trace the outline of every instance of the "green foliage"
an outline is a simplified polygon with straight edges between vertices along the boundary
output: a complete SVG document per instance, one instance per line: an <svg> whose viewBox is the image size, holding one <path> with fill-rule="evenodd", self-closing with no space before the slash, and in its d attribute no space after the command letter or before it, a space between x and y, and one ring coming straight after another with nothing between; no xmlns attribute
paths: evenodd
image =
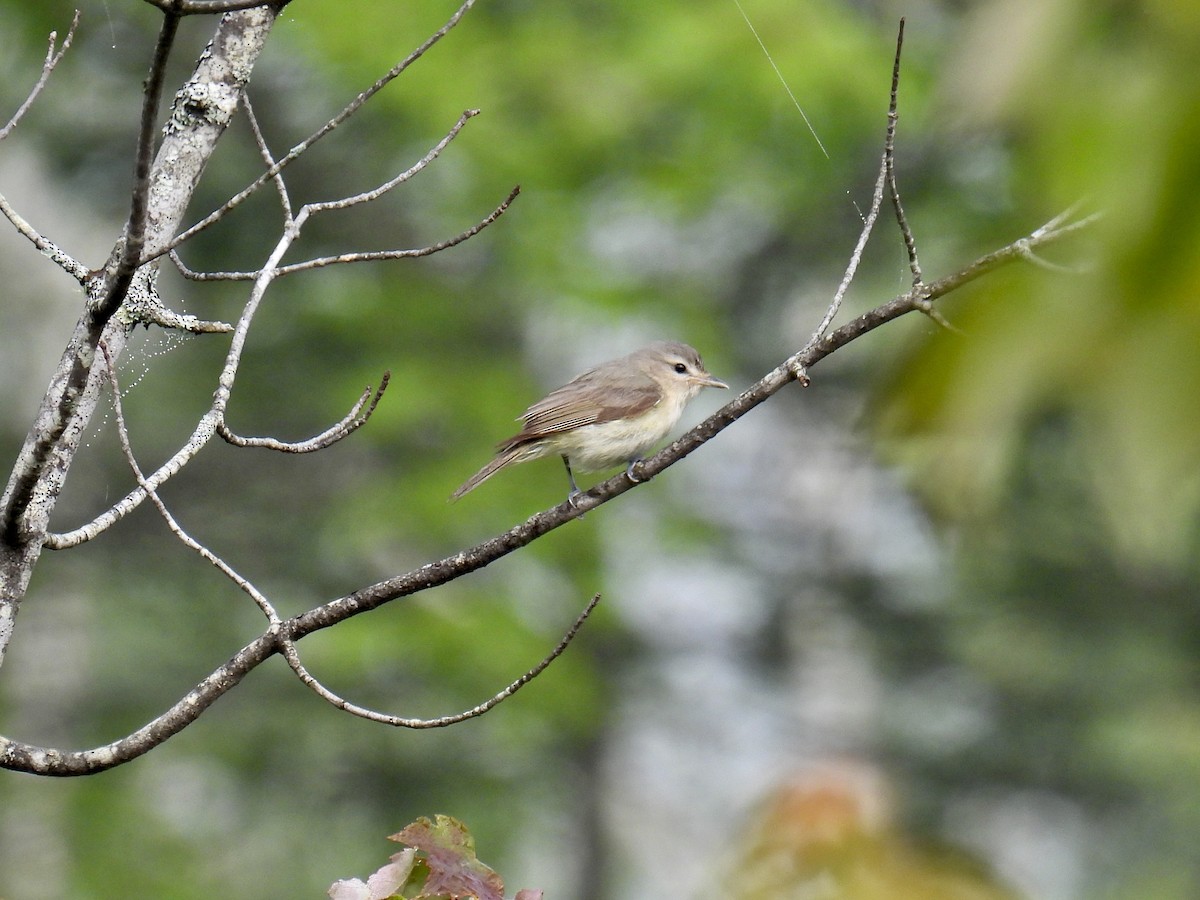
<svg viewBox="0 0 1200 900"><path fill-rule="evenodd" d="M1023 202L1002 217L1006 227L1019 230L1076 202L1103 216L1086 242L1054 253L1068 270L1057 275L1032 266L989 279L952 307L956 323L971 335L970 341L923 340L899 363L906 376L896 382L882 420L885 431L921 438L904 457L922 469L921 487L942 512L961 516L964 497L976 512L1001 508L1031 430L1048 419L1064 418L1078 455L1072 465L1084 479L1114 551L1135 566L1175 568L1191 556L1196 541L1200 483L1194 462L1200 449L1200 420L1189 412L1200 389L1200 306L1199 213L1187 200L1197 183L1194 160L1200 151L1200 74L1186 62L1199 34L1195 15L1181 7L1153 6L1144 16L1110 3L1100 16L1094 6L1065 1L1042 4L1026 18L981 12L970 46L994 41L1011 49L995 66L971 71L966 50L957 66L955 108L984 126L1011 134L1011 161ZM1058 52L1043 55L1041 41L1054 44Z"/></svg>

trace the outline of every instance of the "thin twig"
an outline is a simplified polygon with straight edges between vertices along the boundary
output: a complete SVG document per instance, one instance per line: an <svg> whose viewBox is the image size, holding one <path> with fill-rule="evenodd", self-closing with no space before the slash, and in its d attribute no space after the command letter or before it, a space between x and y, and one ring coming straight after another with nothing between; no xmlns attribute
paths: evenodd
<svg viewBox="0 0 1200 900"><path fill-rule="evenodd" d="M276 162L270 150L252 107L248 93L243 95L243 105L261 157L269 169L275 166ZM277 172L272 178L283 210L285 227L291 223L293 219L292 207L288 190L281 172ZM172 259L177 261L176 251L171 251Z"/></svg>
<svg viewBox="0 0 1200 900"><path fill-rule="evenodd" d="M301 680L317 694L335 707L359 717L390 726L417 729L447 727L484 714L511 696L542 673L547 667L565 651L597 604L601 595L596 593L553 650L538 664L492 697L472 708L459 713L431 719L403 717L380 712L349 702L320 683L300 662L294 642L288 640L283 651L289 665Z"/></svg>
<svg viewBox="0 0 1200 900"><path fill-rule="evenodd" d="M897 112L899 71L902 46L903 26L902 23L894 54L892 88L889 101L887 132L885 138L885 148L872 196L872 201L843 277L822 319L806 345L806 349L816 346L823 338L831 325L854 278L863 253L880 211L889 167L887 145L893 134ZM796 378L803 380L806 376L802 369L798 369L794 374Z"/></svg>
<svg viewBox="0 0 1200 900"><path fill-rule="evenodd" d="M318 141L343 123L374 95L401 74L453 29L477 0L466 0L447 21L447 22L416 49L310 136L293 148L244 189L232 197L220 207L157 249L142 262L147 262L179 246L197 233L208 228L245 200Z"/></svg>
<svg viewBox="0 0 1200 900"><path fill-rule="evenodd" d="M57 31L52 31L49 36L47 52L40 76L29 94L4 127L0 129L0 141L4 140L30 108L47 84L51 74L64 57L74 38L80 19L81 12L76 9L70 26L61 46L57 46Z"/></svg>
<svg viewBox="0 0 1200 900"><path fill-rule="evenodd" d="M275 271L275 276L280 277L332 265L365 262L417 258L428 256L455 246L469 239L493 223L505 212L520 193L520 185L514 187L505 200L483 219L468 229L450 238L421 248L378 251L362 251L312 259L279 267ZM247 281L256 279L262 271L228 272L200 272L192 270L184 264L176 251L171 251L171 258L182 276L193 281Z"/></svg>
<svg viewBox="0 0 1200 900"><path fill-rule="evenodd" d="M890 96L889 121L885 143L885 156L887 183L891 200L905 245L907 253L914 286L920 285L923 280L914 237L904 211L895 175L895 139L898 116L898 91L900 79L900 60L904 34L905 20L902 16L899 22Z"/></svg>
<svg viewBox="0 0 1200 900"><path fill-rule="evenodd" d="M0 194L0 211L13 225L19 233L33 243L34 247L83 286L91 275L87 267L69 255L56 244L45 237L19 215L4 196Z"/></svg>
<svg viewBox="0 0 1200 900"><path fill-rule="evenodd" d="M914 290L919 291L924 283L915 238L904 210L897 182L895 167L895 141L898 118L898 92L900 80L900 61L906 20L902 17L899 22L890 96L889 121L885 142L884 154L887 188L907 254ZM961 330L952 325L927 299L919 304L918 309L939 326L951 332L961 334Z"/></svg>
<svg viewBox="0 0 1200 900"><path fill-rule="evenodd" d="M345 417L339 422L322 433L304 441L294 442L285 442L269 437L243 437L233 433L222 419L217 425L217 434L233 446L265 448L282 452L299 454L322 450L347 436L365 424L375 410L390 380L390 371L385 371L377 389L373 392L369 385Z"/></svg>
<svg viewBox="0 0 1200 900"><path fill-rule="evenodd" d="M479 109L468 109L462 113L460 117L447 133L419 160L408 169L386 182L371 190L337 200L313 202L306 205L311 214L336 209L347 209L360 204L372 202L427 168L457 136L468 121L480 113Z"/></svg>

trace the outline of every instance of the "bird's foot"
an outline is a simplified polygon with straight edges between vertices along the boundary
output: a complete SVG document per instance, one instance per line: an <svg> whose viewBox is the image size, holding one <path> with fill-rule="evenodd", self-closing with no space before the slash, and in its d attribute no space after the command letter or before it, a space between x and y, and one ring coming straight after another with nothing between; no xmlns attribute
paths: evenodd
<svg viewBox="0 0 1200 900"><path fill-rule="evenodd" d="M574 509L578 509L586 493L575 487L569 493L567 499L568 504ZM587 514L582 512L576 517L580 520Z"/></svg>
<svg viewBox="0 0 1200 900"><path fill-rule="evenodd" d="M634 470L635 465L643 461L642 457L637 457L629 461L626 471L626 474L630 481L636 484L641 483L644 479L638 477Z"/></svg>

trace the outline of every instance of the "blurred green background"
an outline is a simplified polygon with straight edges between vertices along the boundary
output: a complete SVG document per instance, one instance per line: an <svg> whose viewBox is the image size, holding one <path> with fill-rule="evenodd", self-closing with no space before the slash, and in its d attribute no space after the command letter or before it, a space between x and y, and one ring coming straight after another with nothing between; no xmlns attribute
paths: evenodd
<svg viewBox="0 0 1200 900"><path fill-rule="evenodd" d="M1200 573L1197 569L1200 433L1200 215L1194 201L1200 145L1200 6L1170 2L741 2L829 153L823 154L732 0L647 4L484 0L441 45L287 172L294 203L360 192L412 165L468 107L483 110L428 172L373 206L316 218L293 256L431 244L472 225L519 183L523 195L499 222L465 245L419 261L331 268L277 282L258 317L230 409L236 431L295 439L321 431L388 368L393 383L371 423L331 451L299 458L214 445L162 492L185 526L292 613L470 545L563 498L564 478L553 460L517 467L452 506L445 501L532 399L588 366L661 336L691 342L717 376L743 388L804 343L837 285L868 202L881 147L896 21L908 17L898 150L899 181L929 279L1022 235L1074 203L1104 216L1090 231L960 291L941 306L961 335L911 316L850 346L661 478L477 574L304 640L300 650L316 674L352 699L408 716L439 716L477 704L542 658L595 590L606 599L573 647L535 683L484 717L445 731L397 732L334 712L273 661L161 749L102 776L60 781L0 772L0 897L320 897L335 878L369 874L393 849L384 838L421 814L459 817L511 888L544 887L548 898L780 897L834 883L841 897L1191 898L1200 895ZM261 630L258 612L143 508L93 544L43 557L0 680L0 732L32 743L77 748L107 743L152 718ZM104 261L126 210L140 86L159 16L147 3L85 0L76 43L31 114L0 148L0 190L28 220L91 267ZM304 0L285 9L255 74L250 96L276 153L305 137L447 19L454 4ZM0 458L14 459L82 297L6 226L0 229ZM226 345L220 337L181 339L141 333L122 366L130 431L143 468L169 457L208 404ZM72 4L0 1L0 119L15 109L36 77L49 31L66 32ZM53 523L64 531L96 515L131 488L107 415L95 425ZM254 268L277 238L280 214L267 191L183 251L195 269ZM843 319L907 289L904 247L883 217ZM218 150L188 219L200 218L260 170L247 126L239 120ZM167 302L204 318L236 319L246 285L193 285L163 271ZM214 24L187 19L168 83L185 78ZM850 859L875 876L876 894L849 876ZM694 423L725 398L704 396L687 415Z"/></svg>

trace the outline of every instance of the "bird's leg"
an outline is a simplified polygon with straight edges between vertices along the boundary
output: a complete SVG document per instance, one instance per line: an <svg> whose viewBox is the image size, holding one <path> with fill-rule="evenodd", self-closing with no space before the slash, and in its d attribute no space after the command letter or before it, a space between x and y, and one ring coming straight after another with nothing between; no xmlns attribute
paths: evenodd
<svg viewBox="0 0 1200 900"><path fill-rule="evenodd" d="M570 464L568 456L564 454L561 455L568 477L570 485L568 500L573 506L577 504L578 498L582 495L582 491L577 487Z"/></svg>
<svg viewBox="0 0 1200 900"><path fill-rule="evenodd" d="M626 472L627 476L634 484L641 483L642 479L636 476L632 468L638 463L643 461L643 457L639 456L636 456L629 461Z"/></svg>

